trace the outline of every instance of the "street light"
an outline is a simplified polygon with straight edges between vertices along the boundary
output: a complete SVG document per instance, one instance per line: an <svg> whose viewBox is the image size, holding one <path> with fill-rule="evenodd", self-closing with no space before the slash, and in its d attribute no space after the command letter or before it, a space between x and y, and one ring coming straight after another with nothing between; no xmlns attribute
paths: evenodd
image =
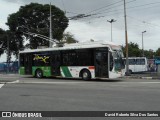
<svg viewBox="0 0 160 120"><path fill-rule="evenodd" d="M142 55L144 58L144 47L143 38L143 34L147 32L145 31L143 31L142 34Z"/></svg>
<svg viewBox="0 0 160 120"><path fill-rule="evenodd" d="M111 43L112 41L112 23L117 21L113 19L109 20L111 21L107 20L110 24L111 22Z"/></svg>

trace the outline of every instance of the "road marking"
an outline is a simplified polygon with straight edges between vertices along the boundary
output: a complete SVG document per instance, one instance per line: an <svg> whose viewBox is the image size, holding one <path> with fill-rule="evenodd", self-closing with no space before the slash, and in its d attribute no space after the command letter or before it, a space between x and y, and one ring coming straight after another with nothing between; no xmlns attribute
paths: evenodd
<svg viewBox="0 0 160 120"><path fill-rule="evenodd" d="M1 87L5 84L0 84L0 88L3 88Z"/></svg>
<svg viewBox="0 0 160 120"><path fill-rule="evenodd" d="M6 82L9 83L19 83L19 80L18 80L11 82Z"/></svg>
<svg viewBox="0 0 160 120"><path fill-rule="evenodd" d="M15 83L19 83L19 80L15 80L17 81L11 81L13 82L6 81L0 82L0 84L10 84Z"/></svg>

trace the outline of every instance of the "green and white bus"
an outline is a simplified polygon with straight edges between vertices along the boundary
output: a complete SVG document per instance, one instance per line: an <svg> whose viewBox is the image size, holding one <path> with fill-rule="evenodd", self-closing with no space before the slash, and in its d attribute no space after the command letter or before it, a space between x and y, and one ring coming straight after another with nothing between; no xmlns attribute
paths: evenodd
<svg viewBox="0 0 160 120"><path fill-rule="evenodd" d="M20 71L19 69L20 75L32 75L38 78L46 77L50 77L52 76L56 77L77 78L81 78L85 80L100 78L115 78L119 77L124 76L125 72L125 67L124 63L122 59L123 57L123 53L121 47L121 46L115 44L110 42L89 42L85 43L79 43L69 44L62 47L45 48L41 49L30 49L28 50L20 51L19 55Z"/></svg>

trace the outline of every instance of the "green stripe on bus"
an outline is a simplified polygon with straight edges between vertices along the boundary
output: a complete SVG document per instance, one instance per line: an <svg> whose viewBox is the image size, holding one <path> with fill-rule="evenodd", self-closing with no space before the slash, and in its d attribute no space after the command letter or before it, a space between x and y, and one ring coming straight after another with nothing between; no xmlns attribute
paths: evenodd
<svg viewBox="0 0 160 120"><path fill-rule="evenodd" d="M50 77L51 75L51 67L47 66L32 66L32 75L35 76L35 73L37 69L38 69L42 70L43 74L43 76Z"/></svg>
<svg viewBox="0 0 160 120"><path fill-rule="evenodd" d="M25 68L24 67L20 67L19 71L20 75L25 75Z"/></svg>
<svg viewBox="0 0 160 120"><path fill-rule="evenodd" d="M66 78L67 77L72 77L72 76L68 68L69 67L61 67L62 71Z"/></svg>

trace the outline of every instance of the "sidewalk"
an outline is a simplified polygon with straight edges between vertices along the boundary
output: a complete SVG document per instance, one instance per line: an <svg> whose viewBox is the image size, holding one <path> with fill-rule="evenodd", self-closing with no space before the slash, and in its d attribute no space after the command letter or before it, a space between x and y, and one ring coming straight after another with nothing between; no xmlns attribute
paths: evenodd
<svg viewBox="0 0 160 120"><path fill-rule="evenodd" d="M156 79L160 80L160 73L154 72L147 72L143 73L138 73L132 74L129 76L125 76L122 78L128 78L141 79Z"/></svg>
<svg viewBox="0 0 160 120"><path fill-rule="evenodd" d="M9 83L16 81L19 77L19 74L15 74L11 73L13 74L0 73L0 84L4 84Z"/></svg>
<svg viewBox="0 0 160 120"><path fill-rule="evenodd" d="M0 76L19 76L19 74L17 73L0 73Z"/></svg>

